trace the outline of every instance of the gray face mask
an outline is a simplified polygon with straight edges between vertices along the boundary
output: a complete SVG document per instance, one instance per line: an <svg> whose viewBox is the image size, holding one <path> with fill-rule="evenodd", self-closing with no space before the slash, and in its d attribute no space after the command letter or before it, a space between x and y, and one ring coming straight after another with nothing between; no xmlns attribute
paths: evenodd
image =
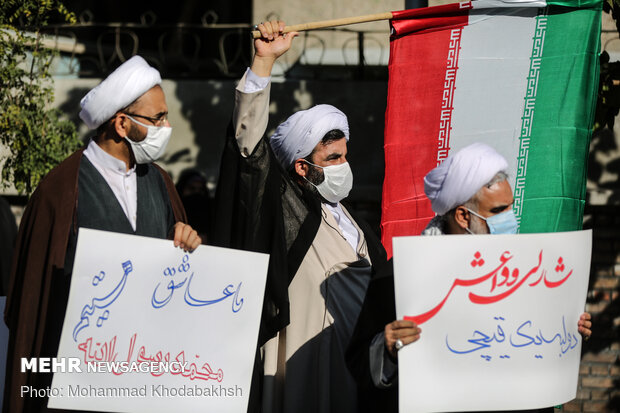
<svg viewBox="0 0 620 413"><path fill-rule="evenodd" d="M138 121L128 115L125 115L133 122L147 128L147 136L141 142L136 142L125 136L125 138L131 145L136 163L141 164L154 162L162 156L165 150L171 136L172 128L169 126L162 126L158 127L153 125L148 125Z"/></svg>
<svg viewBox="0 0 620 413"><path fill-rule="evenodd" d="M352 187L353 181L353 175L349 163L347 162L341 164L322 167L306 161L309 164L323 170L324 176L324 181L317 185L309 181L314 186L315 186L321 196L326 200L332 203L336 203L347 197Z"/></svg>

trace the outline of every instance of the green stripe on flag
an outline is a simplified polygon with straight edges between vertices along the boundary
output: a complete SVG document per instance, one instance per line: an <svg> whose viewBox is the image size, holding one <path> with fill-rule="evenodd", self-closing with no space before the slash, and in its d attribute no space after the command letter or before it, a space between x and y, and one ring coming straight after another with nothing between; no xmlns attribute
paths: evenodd
<svg viewBox="0 0 620 413"><path fill-rule="evenodd" d="M578 8L585 7L596 7L601 8L602 6L603 0L547 0L547 5L561 6Z"/></svg>
<svg viewBox="0 0 620 413"><path fill-rule="evenodd" d="M526 162L521 210L520 233L568 231L581 229L584 209L587 162L598 82L601 18L601 8L578 9L555 6L549 6L546 15L538 16L539 20L546 20L542 53L536 88L528 150L524 158ZM529 113L526 106L524 117ZM552 2L557 3L576 3L572 2ZM590 3L582 0L581 4Z"/></svg>

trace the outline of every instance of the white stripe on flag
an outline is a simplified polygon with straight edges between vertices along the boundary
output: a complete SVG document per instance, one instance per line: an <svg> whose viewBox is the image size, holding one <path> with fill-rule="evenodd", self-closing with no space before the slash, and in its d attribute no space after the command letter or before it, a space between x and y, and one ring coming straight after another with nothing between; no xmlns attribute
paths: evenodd
<svg viewBox="0 0 620 413"><path fill-rule="evenodd" d="M471 2L473 9L488 8L496 8L519 7L546 7L547 5L546 1L536 0L477 0Z"/></svg>
<svg viewBox="0 0 620 413"><path fill-rule="evenodd" d="M538 8L520 10L518 15L526 18L515 18L515 16L494 16L481 19L479 15L469 19L476 22L463 28L454 99L454 105L450 143L450 152L456 151L474 142L484 142L495 148L508 159L510 182L514 188L520 136L532 47Z"/></svg>

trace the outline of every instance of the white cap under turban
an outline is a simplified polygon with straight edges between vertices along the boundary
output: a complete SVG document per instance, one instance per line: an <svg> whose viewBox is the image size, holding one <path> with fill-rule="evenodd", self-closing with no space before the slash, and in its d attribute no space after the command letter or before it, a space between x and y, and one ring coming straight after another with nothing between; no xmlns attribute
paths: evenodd
<svg viewBox="0 0 620 413"><path fill-rule="evenodd" d="M470 199L499 172L505 172L508 166L506 159L491 147L482 143L474 143L462 149L450 156L441 164L429 172L424 179L424 192L431 202L432 210L439 215L443 215L452 209L464 203Z"/></svg>
<svg viewBox="0 0 620 413"><path fill-rule="evenodd" d="M307 110L299 111L291 116L284 122L278 126L274 134L270 139L271 146L277 158L284 168L289 169L295 160L308 156L325 135L328 132L335 129L341 130L344 134L347 141L349 140L349 128L346 115L341 111L333 106L326 104L321 104L313 107Z"/></svg>
<svg viewBox="0 0 620 413"><path fill-rule="evenodd" d="M135 55L120 66L98 85L87 93L82 99L80 103L82 109L79 115L90 129L95 129L108 120L118 111L126 107L153 87L161 83L161 78L159 72L148 64L142 57Z"/></svg>

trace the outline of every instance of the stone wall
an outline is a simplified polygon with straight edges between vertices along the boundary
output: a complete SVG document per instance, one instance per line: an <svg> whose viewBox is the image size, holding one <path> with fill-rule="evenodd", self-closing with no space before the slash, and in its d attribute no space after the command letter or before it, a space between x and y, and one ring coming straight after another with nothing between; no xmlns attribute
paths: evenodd
<svg viewBox="0 0 620 413"><path fill-rule="evenodd" d="M593 335L589 341L584 343L577 399L563 406L566 412L603 412L620 411L620 301L619 297L620 279L620 120L617 116L613 130L606 128L594 134L591 142L588 168L587 199L584 221L584 228L591 228L593 232L593 246L592 261L586 310L592 313L594 322ZM614 21L607 14L603 14L602 49L608 51L612 61L620 61L620 41Z"/></svg>
<svg viewBox="0 0 620 413"><path fill-rule="evenodd" d="M618 362L620 353L620 314L619 310L620 262L620 205L587 205L583 228L593 228L593 246L592 263L586 309L592 313L594 325L593 334L590 340L584 343L577 398L564 406L564 412L593 412L620 411L620 366Z"/></svg>

